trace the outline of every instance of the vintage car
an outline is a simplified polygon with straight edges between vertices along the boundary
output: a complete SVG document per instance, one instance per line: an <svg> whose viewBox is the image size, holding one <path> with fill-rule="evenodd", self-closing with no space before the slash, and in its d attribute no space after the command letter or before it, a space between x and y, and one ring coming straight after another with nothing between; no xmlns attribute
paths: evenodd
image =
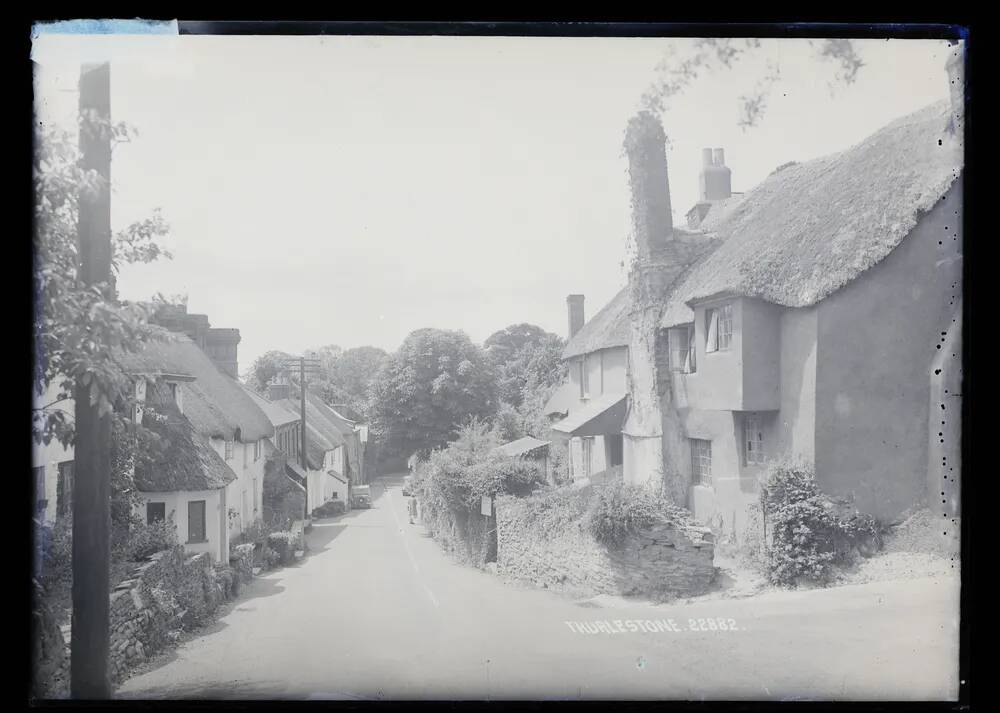
<svg viewBox="0 0 1000 713"><path fill-rule="evenodd" d="M351 494L351 508L371 508L371 499L370 486L366 485L360 485L354 487Z"/></svg>

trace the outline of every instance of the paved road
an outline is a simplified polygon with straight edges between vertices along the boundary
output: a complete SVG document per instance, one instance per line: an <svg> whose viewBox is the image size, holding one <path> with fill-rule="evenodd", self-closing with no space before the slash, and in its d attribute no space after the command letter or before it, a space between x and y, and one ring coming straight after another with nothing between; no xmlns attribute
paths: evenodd
<svg viewBox="0 0 1000 713"><path fill-rule="evenodd" d="M315 524L310 536L311 554L297 565L257 577L231 611L202 636L183 645L158 666L125 682L120 697L167 698L415 699L732 699L945 700L957 697L957 582L943 579L879 583L808 592L778 592L747 599L653 606L639 603L579 603L550 592L515 588L486 573L455 565L422 530L409 524L397 477L372 486L374 507ZM598 622L627 629L624 633L581 633L566 622ZM708 630L708 618L723 618L729 630Z"/></svg>

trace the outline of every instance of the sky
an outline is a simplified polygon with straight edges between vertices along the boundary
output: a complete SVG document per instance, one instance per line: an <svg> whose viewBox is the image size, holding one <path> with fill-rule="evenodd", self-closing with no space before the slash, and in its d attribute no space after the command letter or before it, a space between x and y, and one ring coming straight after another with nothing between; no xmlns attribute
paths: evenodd
<svg viewBox="0 0 1000 713"><path fill-rule="evenodd" d="M212 326L241 329L240 370L272 348L292 353L328 344L396 349L408 333L422 327L463 330L477 343L511 323L529 322L566 336L566 294L583 293L588 319L623 286L629 199L621 147L624 128L668 49L684 55L694 40L661 38L111 36L43 36L34 43L37 120L73 125L80 61L111 59L113 119L135 127L138 137L113 149L112 224L117 230L159 208L172 229L164 242L174 259L122 269L117 285L125 299L148 299L155 293L187 295L189 311L207 314ZM857 40L864 64L853 85L830 85L837 67L819 59L808 40L773 40L731 70L703 74L663 115L675 225L696 201L702 147L724 148L735 192L751 189L782 163L807 160L846 149L893 119L947 97L946 42L919 40ZM782 68L762 121L749 131L738 127L738 97L751 91L771 61Z"/></svg>

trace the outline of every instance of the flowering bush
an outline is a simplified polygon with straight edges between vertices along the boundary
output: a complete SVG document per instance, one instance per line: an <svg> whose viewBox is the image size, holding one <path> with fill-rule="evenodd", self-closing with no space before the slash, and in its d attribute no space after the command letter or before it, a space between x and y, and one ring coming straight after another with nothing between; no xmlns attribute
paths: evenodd
<svg viewBox="0 0 1000 713"><path fill-rule="evenodd" d="M856 549L866 552L881 545L881 526L869 515L858 512L842 503L838 505L819 492L812 466L802 462L779 462L770 467L767 479L761 490L761 505L770 530L770 544L767 561L768 576L774 584L791 585L803 580L826 582L834 575L836 566L845 562Z"/></svg>

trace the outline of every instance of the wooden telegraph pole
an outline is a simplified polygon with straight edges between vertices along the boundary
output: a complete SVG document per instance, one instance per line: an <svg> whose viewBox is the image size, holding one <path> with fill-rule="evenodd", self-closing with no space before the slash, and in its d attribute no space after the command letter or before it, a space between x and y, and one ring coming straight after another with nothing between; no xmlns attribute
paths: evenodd
<svg viewBox="0 0 1000 713"><path fill-rule="evenodd" d="M320 366L319 359L308 359L303 356L289 360L285 365L286 369L291 369L298 365L300 381L300 464L304 472L308 473L306 413L306 375L319 372ZM305 508L304 519L307 519L310 511L309 504L308 479L307 478L305 493Z"/></svg>
<svg viewBox="0 0 1000 713"><path fill-rule="evenodd" d="M71 696L75 699L110 699L111 688L108 672L109 647L110 493L110 457L112 414L108 409L102 416L99 402L91 403L90 387L78 377L75 387L75 439L72 544ZM83 168L96 171L100 177L100 186L95 192L81 191L78 201L79 278L86 285L107 284L106 299L114 299L111 268L110 187L111 144L110 139L110 64L82 66L79 85L80 133L79 142Z"/></svg>

